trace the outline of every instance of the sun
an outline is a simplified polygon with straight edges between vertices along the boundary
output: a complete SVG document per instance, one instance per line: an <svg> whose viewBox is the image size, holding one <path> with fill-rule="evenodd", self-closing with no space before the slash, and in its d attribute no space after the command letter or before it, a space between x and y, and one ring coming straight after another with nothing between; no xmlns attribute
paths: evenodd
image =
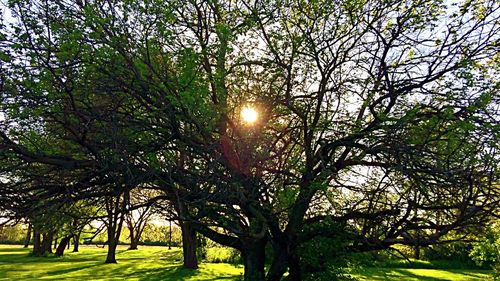
<svg viewBox="0 0 500 281"><path fill-rule="evenodd" d="M241 117L244 122L248 124L252 124L256 122L258 118L258 113L255 108L251 107L244 107L241 111Z"/></svg>

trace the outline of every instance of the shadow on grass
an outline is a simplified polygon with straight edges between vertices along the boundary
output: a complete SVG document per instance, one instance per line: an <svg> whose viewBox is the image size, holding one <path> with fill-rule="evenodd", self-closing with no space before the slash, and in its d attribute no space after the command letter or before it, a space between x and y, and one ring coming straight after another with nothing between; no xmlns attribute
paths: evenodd
<svg viewBox="0 0 500 281"><path fill-rule="evenodd" d="M397 268L420 269L443 269L441 270L457 269L461 270L468 269L475 270L482 269L486 269L469 262L458 261L448 260L431 260L433 261L417 260L413 259L409 262L406 260L401 259L395 260L391 260L376 262L375 266L383 268Z"/></svg>
<svg viewBox="0 0 500 281"><path fill-rule="evenodd" d="M488 270L483 270L465 271L452 269L447 271L457 274L465 275L466 276L476 278L484 278L484 275L488 275L492 272Z"/></svg>
<svg viewBox="0 0 500 281"><path fill-rule="evenodd" d="M132 279L145 281L166 280L214 281L219 280L232 281L241 280L241 269L228 264L216 264L202 263L199 270L190 270L182 267L182 253L180 248L169 250L165 248L142 248L138 251L128 251L122 248L117 251L117 264L105 264L106 248L82 247L79 253L65 252L63 257L48 256L44 257L28 256L32 249L24 249L20 246L6 246L0 245L0 280L58 280L62 281L77 280L118 280L123 281Z"/></svg>
<svg viewBox="0 0 500 281"><path fill-rule="evenodd" d="M13 254L11 253L6 255L0 254L0 264L23 264L31 262L36 262L47 263L60 261L60 258L57 257L53 255L41 256L33 256L29 253L28 252L24 252L22 253L17 254Z"/></svg>
<svg viewBox="0 0 500 281"><path fill-rule="evenodd" d="M449 280L435 277L422 276L411 272L406 269L386 268L365 268L360 274L361 279L364 280L376 281L383 280L412 280L435 281L445 281Z"/></svg>
<svg viewBox="0 0 500 281"><path fill-rule="evenodd" d="M145 281L182 280L185 280L200 275L198 270L187 269L180 266L170 268L164 268L160 270L153 272L150 270L146 269L139 271L134 272L130 277L140 278L138 280ZM240 280L239 276L216 276L216 274L209 272L205 272L215 277L204 278L199 280L209 281L224 280Z"/></svg>
<svg viewBox="0 0 500 281"><path fill-rule="evenodd" d="M58 275L63 275L68 273L72 273L81 270L83 270L101 265L99 264L91 264L89 265L85 265L78 267L72 267L65 269L58 270L52 271L47 272L47 275L51 276Z"/></svg>
<svg viewBox="0 0 500 281"><path fill-rule="evenodd" d="M32 250L29 248L24 248L21 246L18 248L14 246L15 247L9 248L0 248L0 253L26 253Z"/></svg>

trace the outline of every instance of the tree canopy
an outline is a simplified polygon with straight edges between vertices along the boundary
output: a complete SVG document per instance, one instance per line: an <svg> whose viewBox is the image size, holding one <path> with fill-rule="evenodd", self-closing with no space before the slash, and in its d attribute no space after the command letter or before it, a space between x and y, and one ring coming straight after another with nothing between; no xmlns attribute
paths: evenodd
<svg viewBox="0 0 500 281"><path fill-rule="evenodd" d="M485 226L498 212L500 198L498 184L500 7L497 1L370 1L222 1L204 0L182 1L28 1L8 1L13 20L3 22L0 47L1 70L0 173L0 211L22 217L35 210L25 204L34 200L42 207L103 198L91 204L115 204L108 214L123 222L131 189L158 190L149 201L166 200L174 204L178 219L214 241L240 250L245 264L245 280L280 280L288 270L290 280L301 280L307 273L300 259L301 247L317 238L342 239L342 247L349 251L367 251L387 248L395 244L428 245L444 242L441 238L451 232L464 236L474 227ZM253 124L243 121L239 112L252 107L259 115ZM271 245L273 258L266 273L264 268L266 245Z"/></svg>

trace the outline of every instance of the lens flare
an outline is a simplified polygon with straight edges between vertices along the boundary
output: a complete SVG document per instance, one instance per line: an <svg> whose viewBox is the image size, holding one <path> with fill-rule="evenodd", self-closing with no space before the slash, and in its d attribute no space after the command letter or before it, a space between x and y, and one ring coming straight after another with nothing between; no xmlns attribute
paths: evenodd
<svg viewBox="0 0 500 281"><path fill-rule="evenodd" d="M258 118L258 113L255 108L251 107L244 107L241 111L241 116L242 120L246 123L251 124L256 122Z"/></svg>

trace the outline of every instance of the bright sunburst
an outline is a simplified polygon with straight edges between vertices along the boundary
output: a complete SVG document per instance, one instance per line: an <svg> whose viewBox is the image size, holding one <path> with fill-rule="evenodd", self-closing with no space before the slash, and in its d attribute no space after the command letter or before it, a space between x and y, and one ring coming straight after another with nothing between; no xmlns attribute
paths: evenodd
<svg viewBox="0 0 500 281"><path fill-rule="evenodd" d="M258 118L258 113L255 108L251 107L244 107L241 111L241 116L242 120L246 123L251 124L256 122Z"/></svg>

